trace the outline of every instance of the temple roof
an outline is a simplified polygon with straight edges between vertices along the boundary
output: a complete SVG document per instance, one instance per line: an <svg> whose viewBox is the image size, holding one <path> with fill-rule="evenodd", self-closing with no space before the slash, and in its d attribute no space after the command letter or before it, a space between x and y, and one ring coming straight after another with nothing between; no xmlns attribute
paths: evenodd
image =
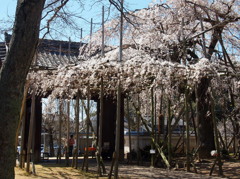
<svg viewBox="0 0 240 179"><path fill-rule="evenodd" d="M80 42L73 42L56 40L42 39L40 41L39 39L39 44L37 50L37 55L32 64L32 67L37 68L35 67L46 68L56 68L61 65L72 64L76 64L78 60L79 53L79 49L81 44ZM5 59L7 46L9 46L4 42L0 42L0 62L4 61Z"/></svg>
<svg viewBox="0 0 240 179"><path fill-rule="evenodd" d="M5 42L0 42L0 60L4 60L6 53L6 49Z"/></svg>

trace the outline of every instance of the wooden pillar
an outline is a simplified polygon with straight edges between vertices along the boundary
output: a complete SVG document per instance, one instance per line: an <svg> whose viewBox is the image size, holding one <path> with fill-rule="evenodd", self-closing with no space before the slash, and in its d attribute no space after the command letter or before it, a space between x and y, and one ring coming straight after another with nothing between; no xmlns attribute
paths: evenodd
<svg viewBox="0 0 240 179"><path fill-rule="evenodd" d="M138 95L137 99L138 103L137 112L136 110L136 115L137 119L136 117L137 123L137 163L139 166L140 162L140 146L139 142L140 138L139 134L140 130L140 116L141 118L140 113L140 109L141 107L139 95Z"/></svg>
<svg viewBox="0 0 240 179"><path fill-rule="evenodd" d="M155 93L154 98L154 131L155 141L157 141L157 109L156 111L157 107L157 96Z"/></svg>
<svg viewBox="0 0 240 179"><path fill-rule="evenodd" d="M32 97L31 112L30 122L29 133L28 138L27 153L27 163L26 172L28 172L29 174L30 170L30 164L32 152L33 147L32 149L33 130L34 126L35 114L35 90L33 90Z"/></svg>
<svg viewBox="0 0 240 179"><path fill-rule="evenodd" d="M171 165L172 156L171 143L171 132L172 134L171 127L171 121L172 123L171 118L171 102L169 97L168 99L168 161L170 164Z"/></svg>
<svg viewBox="0 0 240 179"><path fill-rule="evenodd" d="M132 146L131 137L131 125L130 116L129 101L129 97L127 97L127 114L128 126L128 130L129 144L129 161L131 165L132 161L132 147L131 144Z"/></svg>
<svg viewBox="0 0 240 179"><path fill-rule="evenodd" d="M199 99L197 89L198 89L198 85L196 83L195 87L195 91L196 101L196 114L197 128L197 147L201 146L200 145L199 134L199 119L200 121L199 112L200 112L199 109ZM200 159L199 152L197 152L197 155L199 161Z"/></svg>
<svg viewBox="0 0 240 179"><path fill-rule="evenodd" d="M58 149L57 160L57 164L58 162L61 163L61 148L62 144L61 146L62 131L62 102L63 104L62 99L59 99L59 110L58 108L59 112L59 129L58 133L59 131L58 136Z"/></svg>
<svg viewBox="0 0 240 179"><path fill-rule="evenodd" d="M121 95L120 111L120 139L119 154L119 161L123 161L124 159L124 97L125 96Z"/></svg>
<svg viewBox="0 0 240 179"><path fill-rule="evenodd" d="M158 117L158 137L157 142L160 142L160 135L163 134L164 134L164 116L162 111L163 105L163 86L161 90L160 103L160 111L159 111L160 113Z"/></svg>
<svg viewBox="0 0 240 179"><path fill-rule="evenodd" d="M76 155L75 158L75 163L74 161L75 165L75 169L77 169L78 165L78 161L79 145L79 121L80 107L79 109L80 105L79 106L80 95L78 91L76 99L76 104L75 117L75 121L76 127L75 125L76 133L76 153L72 155Z"/></svg>
<svg viewBox="0 0 240 179"><path fill-rule="evenodd" d="M35 124L35 132L34 149L34 154L33 152L35 163L39 163L41 160L41 140L42 124L42 104L41 100L42 98L38 96L36 97L35 106L35 120L36 118L35 122L36 126Z"/></svg>
<svg viewBox="0 0 240 179"><path fill-rule="evenodd" d="M116 125L116 130L115 134L116 132L115 139L115 155L116 159L115 160L114 177L116 179L118 178L118 170L119 160L120 144L120 123L121 117L120 119L121 107L121 84L119 81L118 85L117 94L117 108Z"/></svg>
<svg viewBox="0 0 240 179"><path fill-rule="evenodd" d="M80 112L79 107L79 93L78 91L76 99L75 114L75 126L76 142L76 150L72 150L74 151L73 154L74 158L73 156L73 166L76 170L78 166L78 159L79 143L79 116Z"/></svg>
<svg viewBox="0 0 240 179"><path fill-rule="evenodd" d="M37 163L41 161L41 139L42 121L42 104L41 99L43 99L39 96L36 96L35 99L35 124L34 140L35 140L33 148L34 152L33 153L35 161L35 163ZM32 100L30 99L29 98L26 102L26 109L25 120L23 124L23 127L24 131L22 136L23 144L21 144L21 146L23 153L22 162L26 161L26 157L28 140L30 124L31 108ZM23 165L22 167L24 167Z"/></svg>
<svg viewBox="0 0 240 179"><path fill-rule="evenodd" d="M90 123L90 86L88 83L87 92L87 107L85 108L86 114L86 141L85 149L84 158L82 165L82 169L83 171L85 167L85 170L87 173L89 165L88 161L89 153L89 132L90 128L89 130L90 125L89 127Z"/></svg>
<svg viewBox="0 0 240 179"><path fill-rule="evenodd" d="M151 130L150 130L148 125L145 119L143 119L143 118L140 111L139 112L138 109L134 103L133 104L133 105L136 111L138 111L138 113L139 116L142 122L142 123L145 127L148 133L150 134L151 140L154 144L158 152L162 158L168 169L170 169L170 165L167 159L166 158L166 157L162 150L162 146L161 148L156 141L155 142L154 136L151 135Z"/></svg>
<svg viewBox="0 0 240 179"><path fill-rule="evenodd" d="M68 99L67 102L67 135L66 146L67 144L66 149L66 166L69 166L69 145L70 131L70 99Z"/></svg>
<svg viewBox="0 0 240 179"><path fill-rule="evenodd" d="M227 129L226 124L227 118L222 119L225 121L223 121L224 127L224 138L223 149L227 150L227 147L226 147L228 143L227 136Z"/></svg>
<svg viewBox="0 0 240 179"><path fill-rule="evenodd" d="M22 140L24 141L22 149L23 154L22 159L22 164L23 166L21 167L25 168L25 163L27 159L27 148L28 142L29 130L30 124L31 108L31 99L32 98L26 100L26 106L25 121L24 128L23 126L24 131L24 135L22 136Z"/></svg>
<svg viewBox="0 0 240 179"><path fill-rule="evenodd" d="M151 132L153 137L154 136L155 139L155 129L154 114L154 99L153 88L151 88L151 119L152 127ZM151 167L154 167L155 154L151 153ZM151 142L151 150L154 150L154 144L155 143Z"/></svg>
<svg viewBox="0 0 240 179"><path fill-rule="evenodd" d="M21 111L20 116L20 122L22 121L21 139L20 150L19 163L20 163L19 167L22 168L24 167L24 157L23 153L24 154L23 150L25 142L25 134L26 118L26 102L27 94L29 86L25 86L24 92L24 96L23 98Z"/></svg>
<svg viewBox="0 0 240 179"><path fill-rule="evenodd" d="M90 131L89 127L90 123L90 84L88 84L88 86L87 91L88 89L87 96L87 122L86 120L87 126L87 132L86 147L86 157L85 155L86 159L86 171L88 171L89 163L88 164L89 150L89 139Z"/></svg>
<svg viewBox="0 0 240 179"><path fill-rule="evenodd" d="M186 127L186 132L187 136L186 141L186 149L187 165L187 171L190 172L190 130L189 132L190 127L189 124L190 126L189 122L190 123L189 119L189 115L188 100L188 91L186 88L185 95L185 111Z"/></svg>
<svg viewBox="0 0 240 179"><path fill-rule="evenodd" d="M101 177L102 176L100 160L101 160L100 158L102 151L102 136L103 120L103 104L104 92L103 79L101 76L101 83L100 100L100 107L99 120L97 126L98 126L97 130L98 138L97 136L98 152L97 156L98 166L98 173ZM102 51L102 55L104 55L103 49L104 44L103 42ZM104 5L103 7L103 13L104 11Z"/></svg>

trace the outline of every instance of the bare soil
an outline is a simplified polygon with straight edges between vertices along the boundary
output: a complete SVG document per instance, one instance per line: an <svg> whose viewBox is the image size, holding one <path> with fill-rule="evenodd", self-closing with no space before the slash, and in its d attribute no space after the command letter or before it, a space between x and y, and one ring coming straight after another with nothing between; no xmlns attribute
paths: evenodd
<svg viewBox="0 0 240 179"><path fill-rule="evenodd" d="M186 172L186 168L177 168L179 169L174 168L170 170L167 170L163 168L152 168L146 165L150 163L144 163L145 166L140 166L132 164L128 164L125 162L119 165L119 174L120 178L127 179L149 179L156 178L160 179L167 178L176 179L183 178L198 179L203 178L201 179L214 178L227 178L240 179L240 161L233 159L224 160L223 169L224 177L218 177L218 166L215 166L212 176L209 176L210 170L212 165L214 161L213 159L196 163L197 174L193 172L193 168L191 168L191 172ZM89 159L89 172L84 172L79 169L75 169L71 167L66 167L64 159L60 164L56 164L56 160L51 159L48 161L46 161L40 164L35 165L36 171L35 175L31 174L27 174L24 170L17 167L15 169L15 179L26 179L30 178L45 179L76 179L100 178L105 179L108 175L106 174L102 177L98 177L97 172L96 159ZM111 163L110 161L105 163L106 167L108 173L109 172ZM82 160L81 158L79 161L79 168L81 168Z"/></svg>

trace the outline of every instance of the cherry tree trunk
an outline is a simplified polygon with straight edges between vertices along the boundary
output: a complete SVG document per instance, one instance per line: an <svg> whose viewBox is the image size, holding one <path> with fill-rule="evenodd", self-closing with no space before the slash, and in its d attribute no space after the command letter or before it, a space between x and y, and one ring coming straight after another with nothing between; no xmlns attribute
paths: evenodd
<svg viewBox="0 0 240 179"><path fill-rule="evenodd" d="M210 86L210 79L204 78L203 77L198 85L198 89L197 90L199 101L198 99L199 113L199 142L201 146L199 149L199 157L202 158L210 157L210 154L211 150L215 149L214 141L214 137L213 124L211 119L210 110L210 98L207 94L208 87Z"/></svg>
<svg viewBox="0 0 240 179"><path fill-rule="evenodd" d="M23 96L23 92L24 86L26 79L27 74L35 53L38 41L39 35L39 28L41 19L41 15L45 1L46 0L18 0L12 37L10 44L10 48L8 53L6 57L6 60L2 67L0 74L0 95L1 93L0 102L0 167L0 178L11 179L15 177L14 175L15 157L16 153L15 144L15 139L16 131L19 120L20 111L21 103Z"/></svg>

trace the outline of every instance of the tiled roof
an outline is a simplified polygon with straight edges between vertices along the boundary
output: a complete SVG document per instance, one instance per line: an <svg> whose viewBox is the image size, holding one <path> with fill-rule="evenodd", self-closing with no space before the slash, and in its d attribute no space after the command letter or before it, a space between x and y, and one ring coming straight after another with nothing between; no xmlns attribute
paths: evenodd
<svg viewBox="0 0 240 179"><path fill-rule="evenodd" d="M78 56L79 54L80 43L78 42L73 42L63 41L55 40L41 39L43 40L39 40L38 52L41 52L59 55L74 56Z"/></svg>
<svg viewBox="0 0 240 179"><path fill-rule="evenodd" d="M56 68L60 65L71 64L76 64L78 60L79 50L81 43L76 42L72 42L55 40L41 39L43 40L39 40L39 45L37 49L37 55L34 61L33 62L32 67L37 67L35 66L46 68ZM0 64L5 59L6 53L6 47L5 42L0 42Z"/></svg>
<svg viewBox="0 0 240 179"><path fill-rule="evenodd" d="M4 60L6 53L6 49L5 42L0 42L0 60Z"/></svg>
<svg viewBox="0 0 240 179"><path fill-rule="evenodd" d="M72 55L70 56L57 54L53 54L44 52L37 54L37 59L33 65L35 66L51 68L56 68L61 65L72 64L76 64L78 60L77 56Z"/></svg>

